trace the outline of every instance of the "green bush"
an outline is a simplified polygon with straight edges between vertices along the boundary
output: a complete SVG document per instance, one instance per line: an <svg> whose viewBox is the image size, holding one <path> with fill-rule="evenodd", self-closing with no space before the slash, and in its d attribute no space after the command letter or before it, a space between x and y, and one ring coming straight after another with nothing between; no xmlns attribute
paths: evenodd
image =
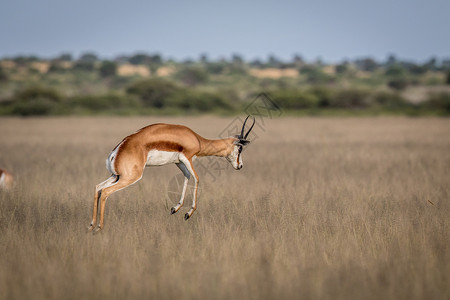
<svg viewBox="0 0 450 300"><path fill-rule="evenodd" d="M404 109L411 106L411 104L409 103L397 93L382 91L383 92L378 92L373 95L372 100L372 104L375 106L382 107L382 108L391 110Z"/></svg>
<svg viewBox="0 0 450 300"><path fill-rule="evenodd" d="M424 106L431 109L440 111L442 113L448 115L450 114L450 93L446 92L440 92L442 93L437 93L431 94L429 98L423 105Z"/></svg>
<svg viewBox="0 0 450 300"><path fill-rule="evenodd" d="M123 109L136 108L140 106L140 102L135 98L131 96L126 97L121 95L113 94L108 94L104 95L94 95L78 96L74 97L69 100L68 105L73 108L81 108L86 109L93 112L100 112L106 110L119 110Z"/></svg>
<svg viewBox="0 0 450 300"><path fill-rule="evenodd" d="M54 89L49 87L41 86L31 86L19 91L13 96L13 100L16 101L30 102L39 99L46 99L51 102L59 102L62 100L62 96Z"/></svg>
<svg viewBox="0 0 450 300"><path fill-rule="evenodd" d="M306 76L307 80L308 83L315 84L324 84L332 81L332 77L324 73L320 67L313 66L309 65L306 65L300 69L300 73Z"/></svg>
<svg viewBox="0 0 450 300"><path fill-rule="evenodd" d="M53 113L56 108L60 106L63 98L57 91L51 88L42 86L31 86L19 91L8 101L3 105L11 114L24 116L39 115L48 115Z"/></svg>
<svg viewBox="0 0 450 300"><path fill-rule="evenodd" d="M115 76L117 72L117 65L115 62L109 61L103 61L101 65L99 70L100 76L104 78L111 77Z"/></svg>
<svg viewBox="0 0 450 300"><path fill-rule="evenodd" d="M82 71L91 72L95 70L95 63L92 61L79 61L75 63L73 67L73 70L77 70Z"/></svg>
<svg viewBox="0 0 450 300"><path fill-rule="evenodd" d="M214 63L209 63L206 65L207 71L208 73L215 74L219 74L223 73L226 67L226 63L216 62Z"/></svg>
<svg viewBox="0 0 450 300"><path fill-rule="evenodd" d="M329 107L333 108L354 109L358 109L365 108L369 106L368 99L370 93L366 91L357 89L346 89L337 91L334 95L330 100Z"/></svg>
<svg viewBox="0 0 450 300"><path fill-rule="evenodd" d="M128 87L126 91L130 95L134 95L141 99L143 104L149 107L159 108L163 108L168 105L167 101L169 97L171 97L180 90L180 87L173 83L167 80L160 78L151 78L153 79L148 79L137 82Z"/></svg>
<svg viewBox="0 0 450 300"><path fill-rule="evenodd" d="M58 61L52 61L48 70L48 73L63 73L68 71L62 66L62 64Z"/></svg>
<svg viewBox="0 0 450 300"><path fill-rule="evenodd" d="M280 106L286 109L300 109L313 108L318 106L319 99L317 95L310 91L302 90L279 90L271 93L273 97Z"/></svg>
<svg viewBox="0 0 450 300"><path fill-rule="evenodd" d="M1 65L0 66L0 82L7 82L9 79L9 77L7 73Z"/></svg>
<svg viewBox="0 0 450 300"><path fill-rule="evenodd" d="M310 92L317 98L317 103L318 107L322 108L326 108L329 107L332 102L332 100L333 94L331 90L325 87L318 87L311 88Z"/></svg>
<svg viewBox="0 0 450 300"><path fill-rule="evenodd" d="M197 66L187 66L180 70L176 75L176 77L184 83L190 86L194 86L198 84L206 82L208 79L208 74L204 68Z"/></svg>
<svg viewBox="0 0 450 300"><path fill-rule="evenodd" d="M396 90L401 91L405 89L408 85L408 80L404 78L400 77L401 78L395 78L388 81L388 86L393 89Z"/></svg>
<svg viewBox="0 0 450 300"><path fill-rule="evenodd" d="M31 101L16 101L11 104L11 113L15 115L28 116L39 115L37 116L47 115L51 114L55 106L55 103L47 98L36 98Z"/></svg>
<svg viewBox="0 0 450 300"><path fill-rule="evenodd" d="M222 95L218 93L196 91L191 89L187 89L179 92L169 99L170 106L174 108L204 112L208 112L217 110L221 110L230 111L234 109L233 105L231 103L227 98Z"/></svg>
<svg viewBox="0 0 450 300"><path fill-rule="evenodd" d="M405 69L401 66L397 64L396 64L387 68L385 72L385 75L389 77L400 77L405 75Z"/></svg>

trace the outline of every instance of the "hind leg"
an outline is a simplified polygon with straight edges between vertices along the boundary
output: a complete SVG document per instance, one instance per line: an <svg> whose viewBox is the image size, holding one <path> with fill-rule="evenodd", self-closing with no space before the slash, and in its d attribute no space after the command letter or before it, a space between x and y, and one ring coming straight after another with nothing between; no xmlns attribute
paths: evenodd
<svg viewBox="0 0 450 300"><path fill-rule="evenodd" d="M107 198L112 194L135 183L142 178L142 174L143 170L139 172L135 172L128 175L121 175L118 181L114 185L108 186L104 188L100 191L99 197L100 213L99 224L96 230L96 232L104 228L104 218L105 206Z"/></svg>
<svg viewBox="0 0 450 300"><path fill-rule="evenodd" d="M97 221L98 209L98 207L100 203L100 197L103 189L107 187L109 187L117 183L119 176L117 175L113 175L101 183L99 183L96 187L95 191L93 209L93 213L92 220L88 228L88 230L92 230L96 225Z"/></svg>

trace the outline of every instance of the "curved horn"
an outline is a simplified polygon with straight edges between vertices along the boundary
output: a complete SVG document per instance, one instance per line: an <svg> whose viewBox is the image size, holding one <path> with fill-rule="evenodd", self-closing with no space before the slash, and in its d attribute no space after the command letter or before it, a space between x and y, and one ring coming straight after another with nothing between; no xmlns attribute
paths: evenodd
<svg viewBox="0 0 450 300"><path fill-rule="evenodd" d="M239 136L243 138L244 137L244 133L245 127L247 120L250 116L251 115L248 115L245 120L242 127L241 132Z"/></svg>
<svg viewBox="0 0 450 300"><path fill-rule="evenodd" d="M252 115L253 121L253 122L250 128L247 132L245 136L244 137L245 140L253 128L255 124L255 120L256 121L254 117ZM245 127L245 123L244 125L243 129ZM247 116L247 119L249 116L251 115Z"/></svg>

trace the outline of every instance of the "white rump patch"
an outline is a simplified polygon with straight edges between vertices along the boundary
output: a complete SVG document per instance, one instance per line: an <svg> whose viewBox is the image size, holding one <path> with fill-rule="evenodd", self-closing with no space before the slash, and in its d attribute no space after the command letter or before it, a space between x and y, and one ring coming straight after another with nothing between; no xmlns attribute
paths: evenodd
<svg viewBox="0 0 450 300"><path fill-rule="evenodd" d="M106 160L106 167L109 172L113 174L117 175L116 171L114 166L117 153L121 145L120 143L112 152L111 152Z"/></svg>
<svg viewBox="0 0 450 300"><path fill-rule="evenodd" d="M178 152L164 151L156 150L152 150L148 152L146 165L149 166L159 166L172 163L179 163L180 161L179 156L180 158L180 153Z"/></svg>

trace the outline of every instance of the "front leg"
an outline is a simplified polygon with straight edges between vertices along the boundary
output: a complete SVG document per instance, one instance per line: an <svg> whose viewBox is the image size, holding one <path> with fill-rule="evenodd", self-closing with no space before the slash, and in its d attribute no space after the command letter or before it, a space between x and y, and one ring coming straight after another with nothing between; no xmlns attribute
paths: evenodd
<svg viewBox="0 0 450 300"><path fill-rule="evenodd" d="M187 177L184 178L184 183L182 192L181 197L178 204L175 206L171 208L171 214L173 214L175 213L183 206L184 202L185 195L188 183L189 178Z"/></svg>
<svg viewBox="0 0 450 300"><path fill-rule="evenodd" d="M191 175L188 169L184 163L182 162L178 163L176 163L177 166L182 172L185 177L183 188L181 196L179 203L175 206L171 208L171 214L173 214L177 212L183 205L184 203L185 193L187 188L188 180L189 180Z"/></svg>
<svg viewBox="0 0 450 300"><path fill-rule="evenodd" d="M193 213L196 209L197 205L197 195L199 179L197 174L193 168L192 159L189 159L184 156L181 156L180 159L183 163L191 175L194 177L195 183L193 195L193 203L191 208L185 215L184 219L186 220L190 218Z"/></svg>
<svg viewBox="0 0 450 300"><path fill-rule="evenodd" d="M186 213L184 218L185 220L189 219L195 210L196 210L197 206L197 200L198 182L199 184L198 176L194 176L195 181L195 185L193 195L193 203L191 209Z"/></svg>

